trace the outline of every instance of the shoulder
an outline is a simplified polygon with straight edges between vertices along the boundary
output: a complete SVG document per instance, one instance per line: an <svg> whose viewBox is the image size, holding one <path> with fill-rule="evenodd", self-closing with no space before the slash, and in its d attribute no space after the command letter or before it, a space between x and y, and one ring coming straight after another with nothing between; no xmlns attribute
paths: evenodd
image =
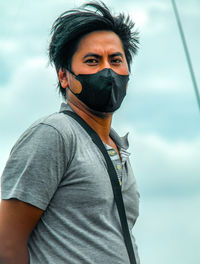
<svg viewBox="0 0 200 264"><path fill-rule="evenodd" d="M50 115L41 118L36 121L29 127L28 127L15 143L10 153L12 156L25 154L25 152L27 156L33 155L33 153L44 155L50 155L58 156L62 153L66 158L69 162L72 158L77 146L77 140L80 136L81 131L76 121L69 116L61 112L57 112Z"/></svg>
<svg viewBox="0 0 200 264"><path fill-rule="evenodd" d="M62 113L57 112L59 113L54 113L50 115L41 118L36 121L23 132L23 133L19 138L16 143L17 145L23 141L24 141L28 142L31 138L33 140L35 139L38 143L41 139L41 143L50 142L54 141L57 138L64 139L62 138L70 137L72 134L72 120L67 116Z"/></svg>
<svg viewBox="0 0 200 264"><path fill-rule="evenodd" d="M57 112L47 116L46 116L38 120L31 125L27 130L27 131L37 129L35 128L41 127L45 130L54 131L58 131L56 132L62 135L64 134L62 133L70 133L71 130L72 132L73 123L71 118L63 113L59 112Z"/></svg>

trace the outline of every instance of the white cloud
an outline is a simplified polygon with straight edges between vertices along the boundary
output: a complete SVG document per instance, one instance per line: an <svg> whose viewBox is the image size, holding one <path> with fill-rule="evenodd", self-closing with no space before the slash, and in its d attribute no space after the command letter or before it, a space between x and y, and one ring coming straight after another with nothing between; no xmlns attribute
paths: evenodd
<svg viewBox="0 0 200 264"><path fill-rule="evenodd" d="M140 8L136 8L138 7L134 8L134 10L130 10L130 12L129 13L135 23L136 27L136 28L140 28L146 24L148 23L148 15L147 13L144 9Z"/></svg>
<svg viewBox="0 0 200 264"><path fill-rule="evenodd" d="M192 195L184 197L160 197L148 198L142 197L140 205L140 215L133 231L137 242L141 259L141 263L148 264L160 263L164 264L173 263L180 263L184 264L193 263L198 263L200 258L199 245L199 241L200 231L198 227L200 219L200 215L198 210L200 202L200 195Z"/></svg>
<svg viewBox="0 0 200 264"><path fill-rule="evenodd" d="M0 49L2 54L6 53L10 53L15 51L16 53L17 47L18 46L16 41L12 41L7 39L1 39L0 44Z"/></svg>
<svg viewBox="0 0 200 264"><path fill-rule="evenodd" d="M193 168L193 170L200 168L199 160L200 148L200 137L198 138L186 141L170 141L165 139L160 136L156 135L140 135L139 133L135 133L134 139L136 146L135 146L140 152L140 154L145 161L149 164L153 161L157 163L161 167L165 163L167 168L176 168L177 171L181 166L181 170L186 171L188 165L190 166L189 170ZM133 150L135 153L134 149Z"/></svg>
<svg viewBox="0 0 200 264"><path fill-rule="evenodd" d="M137 91L140 93L144 93L145 92L146 94L153 93L161 94L163 93L168 94L175 95L176 93L187 94L191 93L192 89L193 89L192 84L189 78L189 74L186 74L182 79L180 78L175 78L175 74L171 74L169 69L168 68L166 73L166 69L163 65L160 70L158 74L152 73L150 69L148 73L139 74L141 73L137 72L136 73L136 80L134 80L134 84L138 87ZM132 89L130 92L132 91L134 94L136 91ZM183 78L184 80L184 86L183 83ZM131 82L130 85L131 87Z"/></svg>
<svg viewBox="0 0 200 264"><path fill-rule="evenodd" d="M56 74L53 68L47 66L48 62L46 58L42 57L35 57L31 58L28 58L20 63L13 73L9 81L0 91L1 116L10 109L11 111L10 105L15 104L13 107L25 105L28 100L33 101L37 98L35 102L39 103L40 101L44 101L45 97L49 97L55 89L55 86L53 89L52 87L56 82Z"/></svg>
<svg viewBox="0 0 200 264"><path fill-rule="evenodd" d="M131 124L123 124L121 121L120 125L117 125L117 130L121 132L120 134L124 134L126 131L130 131L130 145L131 159L135 174L141 191L144 195L151 196L158 195L162 196L173 195L173 196L180 195L185 195L192 192L197 193L200 182L199 174L200 172L200 165L199 161L200 153L200 137L183 140L173 140L167 139L155 134L141 134L140 131L134 131Z"/></svg>

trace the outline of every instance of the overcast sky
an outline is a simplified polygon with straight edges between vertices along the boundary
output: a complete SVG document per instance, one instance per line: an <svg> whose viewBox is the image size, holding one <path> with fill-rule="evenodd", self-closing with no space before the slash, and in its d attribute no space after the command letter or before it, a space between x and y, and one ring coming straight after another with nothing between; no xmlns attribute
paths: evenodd
<svg viewBox="0 0 200 264"><path fill-rule="evenodd" d="M123 11L129 14L136 24L136 28L140 31L140 49L137 56L133 59L131 78L127 96L122 106L114 116L113 127L122 135L129 131L131 159L141 196L140 211L140 216L133 232L136 238L141 259L141 264L195 264L200 263L200 253L199 249L200 239L200 212L200 116L184 52L170 0L144 0L136 1L106 0L105 3L116 13ZM56 0L13 0L0 2L0 168L2 172L12 146L21 134L29 125L42 116L58 111L62 99L58 94L56 88L57 81L55 71L48 63L47 51L50 38L50 29L53 22L63 11L80 5L84 1ZM198 86L200 86L200 0L176 0L194 69Z"/></svg>

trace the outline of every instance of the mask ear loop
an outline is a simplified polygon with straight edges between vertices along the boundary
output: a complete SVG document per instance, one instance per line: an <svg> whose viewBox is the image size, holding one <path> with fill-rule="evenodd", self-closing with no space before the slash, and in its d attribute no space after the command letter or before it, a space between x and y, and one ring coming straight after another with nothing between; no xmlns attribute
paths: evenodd
<svg viewBox="0 0 200 264"><path fill-rule="evenodd" d="M76 77L75 73L71 70L69 69L65 69L74 76Z"/></svg>
<svg viewBox="0 0 200 264"><path fill-rule="evenodd" d="M69 69L65 69L70 73L76 78L76 76L74 72ZM76 97L77 93L74 93L70 87L69 84L67 87Z"/></svg>

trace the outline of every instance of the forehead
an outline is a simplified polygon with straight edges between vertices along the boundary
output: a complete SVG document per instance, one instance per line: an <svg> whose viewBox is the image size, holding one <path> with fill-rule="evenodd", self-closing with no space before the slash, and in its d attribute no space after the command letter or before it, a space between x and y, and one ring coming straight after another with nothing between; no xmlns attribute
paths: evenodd
<svg viewBox="0 0 200 264"><path fill-rule="evenodd" d="M78 47L76 53L95 52L101 53L102 52L119 52L124 53L123 45L122 42L117 34L111 31L106 31L103 30L99 31L95 31L88 34L81 38L80 43L79 41Z"/></svg>

